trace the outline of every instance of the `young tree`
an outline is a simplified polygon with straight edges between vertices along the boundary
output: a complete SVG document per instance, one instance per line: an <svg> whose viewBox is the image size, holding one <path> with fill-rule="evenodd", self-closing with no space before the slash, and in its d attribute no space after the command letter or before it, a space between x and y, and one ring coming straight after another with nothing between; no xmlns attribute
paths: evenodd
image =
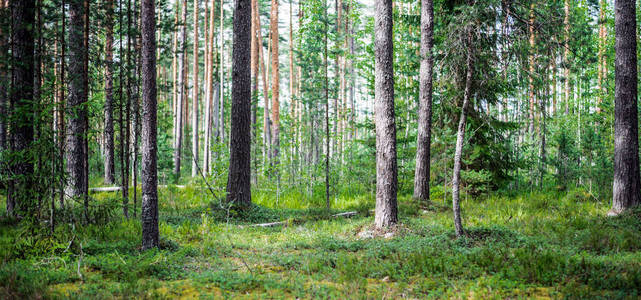
<svg viewBox="0 0 641 300"><path fill-rule="evenodd" d="M432 55L433 39L433 21L434 17L432 0L421 0L421 57L420 74L418 124L416 167L414 182L414 190L413 197L423 202L428 202L430 199L430 161L432 105L432 85L433 63Z"/></svg>
<svg viewBox="0 0 641 300"><path fill-rule="evenodd" d="M251 93L250 46L251 14L250 0L235 0L234 4L233 27L232 80L232 107L230 141L230 153L229 170L226 202L247 207L251 202L250 178L251 116Z"/></svg>
<svg viewBox="0 0 641 300"><path fill-rule="evenodd" d="M142 210L141 214L142 220L142 246L143 250L159 246L157 176L157 109L156 86L156 73L155 8L155 0L142 0L142 72L143 76L142 81L143 106L142 131Z"/></svg>
<svg viewBox="0 0 641 300"><path fill-rule="evenodd" d="M69 93L67 101L68 108L66 149L67 169L69 177L65 192L68 197L79 197L84 195L86 190L85 185L85 170L84 157L88 154L84 152L84 147L86 136L85 119L87 116L85 103L87 101L84 81L85 73L84 61L87 54L84 44L84 38L83 33L85 29L84 6L84 0L71 0L69 3L70 24L69 29Z"/></svg>
<svg viewBox="0 0 641 300"><path fill-rule="evenodd" d="M11 44L11 52L12 56L11 65L12 84L9 93L11 113L10 148L18 157L17 161L11 163L10 170L12 177L10 184L10 189L7 199L7 213L15 214L14 210L23 211L29 209L27 201L33 201L27 191L34 188L33 181L34 166L26 152L30 149L34 135L33 125L34 75L34 56L35 40L34 36L35 24L35 0L26 0L24 1L10 1L12 27Z"/></svg>
<svg viewBox="0 0 641 300"><path fill-rule="evenodd" d="M115 181L114 175L115 171L114 156L114 140L113 107L113 22L114 4L112 0L106 0L106 11L105 20L106 30L105 53L105 85L104 128L104 143L105 147L104 164L104 180L106 184L113 184Z"/></svg>
<svg viewBox="0 0 641 300"><path fill-rule="evenodd" d="M396 131L394 101L393 43L392 31L393 27L393 19L392 0L376 0L375 9L375 99L374 115L376 132L376 195L375 224L377 228L389 227L395 225L398 219L397 212L397 174Z"/></svg>
<svg viewBox="0 0 641 300"><path fill-rule="evenodd" d="M615 0L615 7L615 114L614 131L615 139L613 197L612 208L608 214L615 215L641 203L641 187L639 165L637 94L637 73L636 0Z"/></svg>
<svg viewBox="0 0 641 300"><path fill-rule="evenodd" d="M472 49L468 49L466 60L466 71L465 88L458 126L454 162L452 182L452 199L455 229L457 237L464 235L460 212L460 201L459 197L460 191L460 175L462 160L462 155L466 124L467 110L469 106L472 82L473 66ZM466 48L472 47L471 43L472 37L471 29L469 29Z"/></svg>

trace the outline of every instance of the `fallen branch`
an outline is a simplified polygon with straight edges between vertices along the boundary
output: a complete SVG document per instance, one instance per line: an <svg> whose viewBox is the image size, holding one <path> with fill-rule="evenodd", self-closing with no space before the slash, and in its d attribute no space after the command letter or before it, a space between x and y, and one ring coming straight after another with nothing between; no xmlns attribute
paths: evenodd
<svg viewBox="0 0 641 300"><path fill-rule="evenodd" d="M281 221L277 222L274 222L257 224L249 225L249 227L273 227L287 224L291 221ZM352 211L348 212L345 212L332 215L330 216L334 218L341 217L346 217L346 218L354 216L358 214L358 212L356 211ZM293 220L292 223L297 223L301 221L302 220Z"/></svg>
<svg viewBox="0 0 641 300"><path fill-rule="evenodd" d="M121 191L123 187L119 186L113 186L111 187L98 187L90 188L89 191L92 192L114 192ZM175 185L171 186L179 189L183 189L187 186L183 185ZM170 186L166 185L158 185L158 188L167 188Z"/></svg>

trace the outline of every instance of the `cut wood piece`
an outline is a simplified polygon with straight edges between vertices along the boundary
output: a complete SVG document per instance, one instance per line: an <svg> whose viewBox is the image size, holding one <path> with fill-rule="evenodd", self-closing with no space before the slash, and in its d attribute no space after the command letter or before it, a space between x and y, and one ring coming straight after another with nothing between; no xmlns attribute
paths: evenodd
<svg viewBox="0 0 641 300"><path fill-rule="evenodd" d="M116 186L114 187L98 187L90 188L89 191L92 192L113 192L122 190L122 187L120 186Z"/></svg>

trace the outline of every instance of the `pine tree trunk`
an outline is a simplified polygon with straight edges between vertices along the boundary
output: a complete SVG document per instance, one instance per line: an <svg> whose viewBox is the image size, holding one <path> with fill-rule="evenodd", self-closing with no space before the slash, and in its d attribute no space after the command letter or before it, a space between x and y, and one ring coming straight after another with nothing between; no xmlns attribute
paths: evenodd
<svg viewBox="0 0 641 300"><path fill-rule="evenodd" d="M272 115L272 138L271 142L273 162L275 166L279 164L279 123L280 119L279 90L280 85L279 68L279 42L278 19L278 0L272 0L271 13L271 22L270 26L272 51L271 55L272 97L272 105L271 109Z"/></svg>
<svg viewBox="0 0 641 300"><path fill-rule="evenodd" d="M432 0L421 0L421 58L419 96L419 112L417 143L416 166L414 185L414 198L426 203L430 201L430 164L432 101L432 88L433 66L432 52L433 44L433 23L434 17Z"/></svg>
<svg viewBox="0 0 641 300"><path fill-rule="evenodd" d="M530 7L530 15L528 27L529 37L529 47L528 62L529 68L528 79L529 83L528 85L529 119L529 127L528 131L534 135L535 127L535 103L536 101L535 96L536 94L534 82L535 70L535 43L534 24L535 20L534 15L534 3L532 3Z"/></svg>
<svg viewBox="0 0 641 300"><path fill-rule="evenodd" d="M251 12L252 16L251 23L251 62L252 84L251 92L252 94L252 113L251 117L252 131L252 140L254 144L252 153L253 157L254 165L252 176L253 176L252 180L255 185L257 182L257 172L258 168L257 151L255 150L257 147L256 143L257 139L257 125L258 95L259 69L258 60L259 47L263 45L259 45L257 36L258 24L257 19L259 18L258 11L257 0L251 0Z"/></svg>
<svg viewBox="0 0 641 300"><path fill-rule="evenodd" d="M194 0L194 28L193 34L194 38L193 45L193 66L192 111L192 165L191 176L194 177L198 175L199 149L199 132L198 128L199 112L198 105L199 99L199 61L198 63L199 55L199 40L198 31L199 7L198 0Z"/></svg>
<svg viewBox="0 0 641 300"><path fill-rule="evenodd" d="M461 237L464 233L461 217L460 208L460 174L462 162L462 153L464 144L467 112L470 101L473 69L472 58L472 54L468 52L466 67L467 67L466 76L464 95L458 127L453 169L452 186L452 199L455 229L457 237ZM471 41L471 31L468 35L468 41ZM474 51L470 49L469 52Z"/></svg>
<svg viewBox="0 0 641 300"><path fill-rule="evenodd" d="M142 108L143 112L142 129L142 210L141 214L142 220L142 250L158 247L159 241L158 216L157 173L157 109L156 86L156 60L155 51L156 47L155 34L155 0L142 0L142 72L143 76L142 81Z"/></svg>
<svg viewBox="0 0 641 300"><path fill-rule="evenodd" d="M392 0L376 0L375 9L375 100L374 114L376 133L376 166L377 164L375 224L378 229L395 225L398 221L397 210L397 164L396 141L396 130L394 104L393 40L392 34L393 22Z"/></svg>
<svg viewBox="0 0 641 300"><path fill-rule="evenodd" d="M324 71L324 77L325 83L324 87L325 99L325 181L326 209L330 210L330 183L329 174L330 146L329 111L329 86L328 59L328 41L329 29L327 7L325 2L324 16L325 22L324 47L324 55L323 59ZM318 149L316 152L318 156Z"/></svg>
<svg viewBox="0 0 641 300"><path fill-rule="evenodd" d="M251 39L250 35L251 27L251 13L250 0L235 0L234 5L233 28L232 75L232 106L230 140L230 159L226 202L242 206L249 206L251 202L250 179L251 126L250 122L251 114L251 81L250 58Z"/></svg>
<svg viewBox="0 0 641 300"><path fill-rule="evenodd" d="M33 124L33 108L34 56L35 40L34 36L35 22L35 0L25 0L23 1L11 1L10 6L12 27L11 44L12 64L11 69L12 85L9 91L9 97L12 120L10 133L10 150L15 153L22 153L30 148L34 137ZM29 201L33 201L30 194L25 192L34 188L33 181L34 164L28 159L22 159L10 164L11 179L7 201L7 212L11 215L19 211L26 212L29 208Z"/></svg>
<svg viewBox="0 0 641 300"><path fill-rule="evenodd" d="M69 177L65 192L66 196L75 198L83 196L85 171L84 162L84 141L86 137L85 126L86 110L85 106L86 98L84 79L85 72L84 63L87 54L84 45L84 41L83 32L85 31L84 8L84 0L71 0L69 3L69 14L70 18L69 35L69 93L67 101L67 105L68 109L66 147L67 170Z"/></svg>
<svg viewBox="0 0 641 300"><path fill-rule="evenodd" d="M615 142L613 198L612 208L608 214L618 214L629 208L639 205L641 201L640 191L641 187L639 169L637 93L637 72L636 9L634 0L615 0L615 48L616 52L615 65L615 122L614 126Z"/></svg>
<svg viewBox="0 0 641 300"><path fill-rule="evenodd" d="M565 12L564 21L564 34L565 32L564 47L563 60L565 87L565 114L568 115L569 113L570 91L570 80L569 49L570 27L569 18L570 20L570 7L569 0L565 0L564 5L564 14Z"/></svg>
<svg viewBox="0 0 641 300"><path fill-rule="evenodd" d="M105 58L105 84L104 127L104 142L105 146L104 165L104 180L105 184L114 184L115 180L114 176L115 172L114 155L114 135L113 112L113 25L114 27L113 20L114 7L113 0L107 0L106 6L107 10L105 17L106 29Z"/></svg>

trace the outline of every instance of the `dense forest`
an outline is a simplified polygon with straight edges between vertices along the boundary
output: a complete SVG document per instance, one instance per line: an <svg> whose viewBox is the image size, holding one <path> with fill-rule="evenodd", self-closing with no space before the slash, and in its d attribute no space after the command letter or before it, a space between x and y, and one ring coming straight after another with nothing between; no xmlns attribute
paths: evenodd
<svg viewBox="0 0 641 300"><path fill-rule="evenodd" d="M638 4L630 0L0 0L0 199L0 299L61 298L366 298L574 298L635 299L641 296L641 192L638 108Z"/></svg>

